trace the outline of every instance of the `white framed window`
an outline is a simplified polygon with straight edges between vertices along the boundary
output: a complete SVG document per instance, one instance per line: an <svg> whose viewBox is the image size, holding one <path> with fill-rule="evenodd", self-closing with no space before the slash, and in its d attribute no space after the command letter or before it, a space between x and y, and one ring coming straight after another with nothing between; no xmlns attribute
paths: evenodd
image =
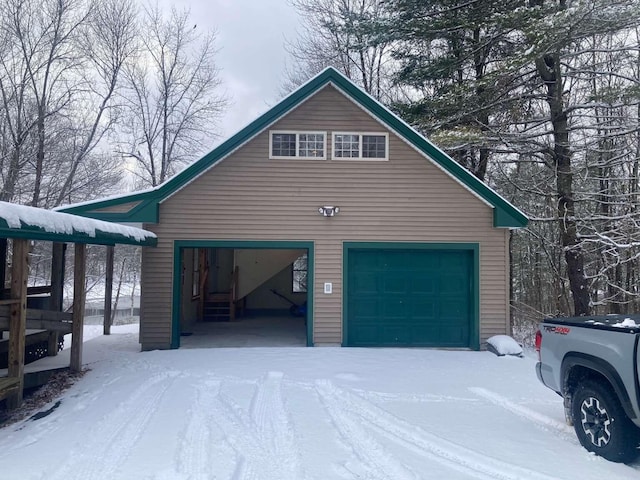
<svg viewBox="0 0 640 480"><path fill-rule="evenodd" d="M326 159L326 132L308 131L270 131L269 159L286 159L293 158L322 160Z"/></svg>
<svg viewBox="0 0 640 480"><path fill-rule="evenodd" d="M388 160L388 133L362 132L334 132L332 135L333 142L332 155L332 159L377 160Z"/></svg>

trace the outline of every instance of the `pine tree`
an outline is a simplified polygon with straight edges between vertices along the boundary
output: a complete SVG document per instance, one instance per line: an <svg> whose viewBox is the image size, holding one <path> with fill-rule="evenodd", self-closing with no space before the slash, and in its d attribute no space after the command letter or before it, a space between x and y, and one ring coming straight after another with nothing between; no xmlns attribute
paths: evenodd
<svg viewBox="0 0 640 480"><path fill-rule="evenodd" d="M594 229L593 223L584 221L599 204L594 196L582 197L577 205L574 175L590 172L589 142L584 141L604 117L593 114L600 104L589 87L593 77L630 76L628 72L603 71L592 61L612 39L625 38L628 32L639 23L640 8L637 2L622 0L552 1L548 0L462 1L389 0L386 4L388 17L387 24L371 24L370 28L394 46L393 55L399 65L395 80L398 85L412 88L411 100L395 106L413 123L481 179L492 170L490 159L499 158L501 162L526 162L542 167L554 181L536 186L540 202L550 195L554 198L558 240L550 239L562 250L565 265L556 274L566 276L572 296L574 314L583 315L590 313L594 271L587 273L586 268L595 268L594 257L603 258L598 246L587 251L584 236ZM627 82L610 87L608 95L630 105L637 101ZM631 41L615 45L621 51L638 53ZM518 178L520 192L531 188L530 179ZM511 179L512 166L505 171Z"/></svg>

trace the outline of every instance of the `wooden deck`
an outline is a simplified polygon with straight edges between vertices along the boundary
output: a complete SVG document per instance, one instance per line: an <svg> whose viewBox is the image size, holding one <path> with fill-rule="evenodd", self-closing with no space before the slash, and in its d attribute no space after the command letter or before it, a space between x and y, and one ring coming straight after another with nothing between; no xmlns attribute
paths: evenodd
<svg viewBox="0 0 640 480"><path fill-rule="evenodd" d="M10 399L19 393L22 398L22 390L44 385L55 372L69 369L69 358L57 360L54 365L34 365L37 361L22 367L22 375L10 375L8 368L0 369L0 400ZM72 333L72 314L63 312L34 309L26 309L26 330L22 344L27 348L31 345L49 341L51 332L61 335ZM3 300L0 304L0 331L10 331L10 322L12 301ZM0 339L0 356L4 356L4 363L7 364L7 357L11 344L10 339ZM53 355L57 355L57 340L55 343L56 349ZM66 362L61 366L60 361Z"/></svg>

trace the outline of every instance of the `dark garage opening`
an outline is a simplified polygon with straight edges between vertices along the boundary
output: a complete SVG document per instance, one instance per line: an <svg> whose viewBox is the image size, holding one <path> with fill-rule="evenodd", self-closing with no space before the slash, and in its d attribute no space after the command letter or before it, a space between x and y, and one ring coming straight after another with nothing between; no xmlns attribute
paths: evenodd
<svg viewBox="0 0 640 480"><path fill-rule="evenodd" d="M183 248L181 254L182 273L181 277L180 346L186 348L232 347L307 346L307 303L308 249L236 248L206 247L202 248Z"/></svg>

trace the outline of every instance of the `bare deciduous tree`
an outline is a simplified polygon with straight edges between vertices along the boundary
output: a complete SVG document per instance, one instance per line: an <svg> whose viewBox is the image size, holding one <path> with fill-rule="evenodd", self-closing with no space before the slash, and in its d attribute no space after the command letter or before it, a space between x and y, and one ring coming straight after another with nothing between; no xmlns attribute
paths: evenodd
<svg viewBox="0 0 640 480"><path fill-rule="evenodd" d="M288 70L284 90L290 91L328 66L335 67L377 99L389 101L393 98L389 83L391 58L389 54L389 44L369 29L369 23L378 23L385 12L382 0L289 0L301 15L303 25L302 32L298 39L287 44L286 48L292 59L292 64Z"/></svg>
<svg viewBox="0 0 640 480"><path fill-rule="evenodd" d="M94 4L83 30L79 45L79 49L85 59L82 82L86 92L77 111L71 140L72 150L66 170L65 177L55 200L56 205L62 203L64 199L72 200L81 186L92 178L100 177L102 186L113 186L121 176L115 172L113 159L105 163L104 155L91 155L120 117L121 109L113 100L120 84L125 64L134 56L136 47L135 38L138 33L138 26L136 20L136 10L133 0L100 0ZM89 171L93 172L91 176L83 175L80 169L88 163L92 167Z"/></svg>
<svg viewBox="0 0 640 480"><path fill-rule="evenodd" d="M132 42L136 32L134 7L131 0L108 0L96 2L89 0L8 0L1 5L2 17L0 21L3 48L0 54L0 88L2 111L0 135L2 183L0 193L2 199L49 207L105 192L118 178L118 172L94 152L113 122L117 113L112 100L118 84L123 64L133 53ZM97 166L102 167L99 174L83 175L87 170L92 170Z"/></svg>
<svg viewBox="0 0 640 480"><path fill-rule="evenodd" d="M219 93L221 83L215 63L214 33L200 34L197 26L190 22L189 12L172 9L167 19L157 6L147 6L144 11L145 20L141 29L141 45L138 59L127 71L128 88L126 93L127 115L126 128L122 130L128 141L121 149L122 154L136 160L137 168L135 172L142 184L155 186L163 182L212 143L216 136L214 127L226 104L226 98Z"/></svg>

